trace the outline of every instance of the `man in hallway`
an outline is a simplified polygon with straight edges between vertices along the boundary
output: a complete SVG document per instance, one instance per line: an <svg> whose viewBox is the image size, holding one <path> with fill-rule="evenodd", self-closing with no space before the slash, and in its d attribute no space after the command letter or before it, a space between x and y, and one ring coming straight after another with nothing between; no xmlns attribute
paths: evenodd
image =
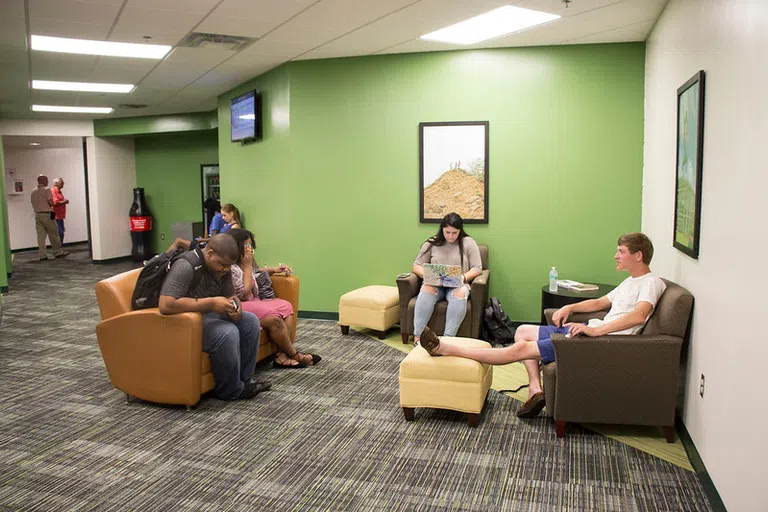
<svg viewBox="0 0 768 512"><path fill-rule="evenodd" d="M47 188L49 181L47 176L40 174L37 179L38 186L31 194L31 201L35 215L35 220L39 253L39 260L47 260L46 235L48 236L55 257L63 257L70 253L62 249L60 240L52 214L53 200L51 191Z"/></svg>
<svg viewBox="0 0 768 512"><path fill-rule="evenodd" d="M65 232L64 221L66 214L66 206L70 201L63 196L62 190L64 186L64 182L63 178L59 177L54 180L52 189L51 187L51 195L52 193L54 218L57 228L61 244L63 245Z"/></svg>

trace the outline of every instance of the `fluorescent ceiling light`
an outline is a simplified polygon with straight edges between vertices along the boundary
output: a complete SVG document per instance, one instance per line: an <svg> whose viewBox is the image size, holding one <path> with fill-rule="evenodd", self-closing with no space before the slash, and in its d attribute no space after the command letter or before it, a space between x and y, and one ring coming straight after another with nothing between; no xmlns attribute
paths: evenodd
<svg viewBox="0 0 768 512"><path fill-rule="evenodd" d="M245 115L241 115L237 118L241 119L248 120L255 120L255 114L243 114Z"/></svg>
<svg viewBox="0 0 768 512"><path fill-rule="evenodd" d="M38 142L32 142L30 143L29 144L29 145L34 146L39 146L42 144Z"/></svg>
<svg viewBox="0 0 768 512"><path fill-rule="evenodd" d="M32 110L38 112L56 112L79 113L84 113L107 114L113 112L113 108L109 107L89 107L67 106L36 105L35 105L32 105Z"/></svg>
<svg viewBox="0 0 768 512"><path fill-rule="evenodd" d="M135 88L133 84L90 83L84 82L68 82L54 81L32 80L32 89L68 91L98 92L115 93L128 93Z"/></svg>
<svg viewBox="0 0 768 512"><path fill-rule="evenodd" d="M562 16L511 6L504 6L431 33L421 36L421 39L438 41L442 42L467 45L490 39L521 30L557 19Z"/></svg>
<svg viewBox="0 0 768 512"><path fill-rule="evenodd" d="M171 46L146 44L112 42L92 40L76 39L31 35L31 46L33 50L80 54L157 59L161 59L171 50Z"/></svg>

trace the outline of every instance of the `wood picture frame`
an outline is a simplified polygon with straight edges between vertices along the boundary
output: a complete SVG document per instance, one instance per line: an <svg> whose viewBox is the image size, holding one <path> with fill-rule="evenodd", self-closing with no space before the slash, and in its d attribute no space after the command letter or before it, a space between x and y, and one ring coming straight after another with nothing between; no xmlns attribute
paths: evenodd
<svg viewBox="0 0 768 512"><path fill-rule="evenodd" d="M703 140L705 85L705 72L701 70L677 89L677 133L675 207L673 245L676 249L698 260L700 241Z"/></svg>

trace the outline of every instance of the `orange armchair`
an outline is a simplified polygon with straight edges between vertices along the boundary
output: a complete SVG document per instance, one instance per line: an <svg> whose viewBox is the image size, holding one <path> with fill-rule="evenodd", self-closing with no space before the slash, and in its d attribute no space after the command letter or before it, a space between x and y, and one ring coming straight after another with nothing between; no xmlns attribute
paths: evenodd
<svg viewBox="0 0 768 512"><path fill-rule="evenodd" d="M188 409L199 402L201 394L214 388L214 380L208 355L202 351L202 316L198 313L186 313L162 316L157 308L133 311L130 304L131 296L141 269L134 269L101 281L95 287L102 320L96 327L97 340L111 381L115 388L125 393L128 400L130 396L158 403L186 405ZM272 275L273 287L277 296L291 302L295 314L298 310L299 281L295 276ZM266 331L262 330L257 361L261 361L274 353L274 345L270 343ZM291 338L295 340L295 322Z"/></svg>

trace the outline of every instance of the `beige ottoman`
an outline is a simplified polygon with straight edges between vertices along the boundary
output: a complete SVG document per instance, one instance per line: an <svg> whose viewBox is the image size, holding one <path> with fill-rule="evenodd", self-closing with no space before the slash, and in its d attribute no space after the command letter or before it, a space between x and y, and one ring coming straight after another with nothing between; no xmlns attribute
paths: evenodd
<svg viewBox="0 0 768 512"><path fill-rule="evenodd" d="M414 407L424 407L454 410L466 413L469 425L476 428L493 376L493 367L469 359L451 356L443 357L431 357L422 347L416 346L401 363L399 373L400 403L407 421L414 421ZM441 337L441 340L446 339L472 347L491 347L488 343L477 339Z"/></svg>
<svg viewBox="0 0 768 512"><path fill-rule="evenodd" d="M386 331L399 321L399 294L396 286L371 285L351 291L341 296L339 304L339 322L343 336L348 334L350 325L359 326L379 331L378 338L383 339L386 335Z"/></svg>

